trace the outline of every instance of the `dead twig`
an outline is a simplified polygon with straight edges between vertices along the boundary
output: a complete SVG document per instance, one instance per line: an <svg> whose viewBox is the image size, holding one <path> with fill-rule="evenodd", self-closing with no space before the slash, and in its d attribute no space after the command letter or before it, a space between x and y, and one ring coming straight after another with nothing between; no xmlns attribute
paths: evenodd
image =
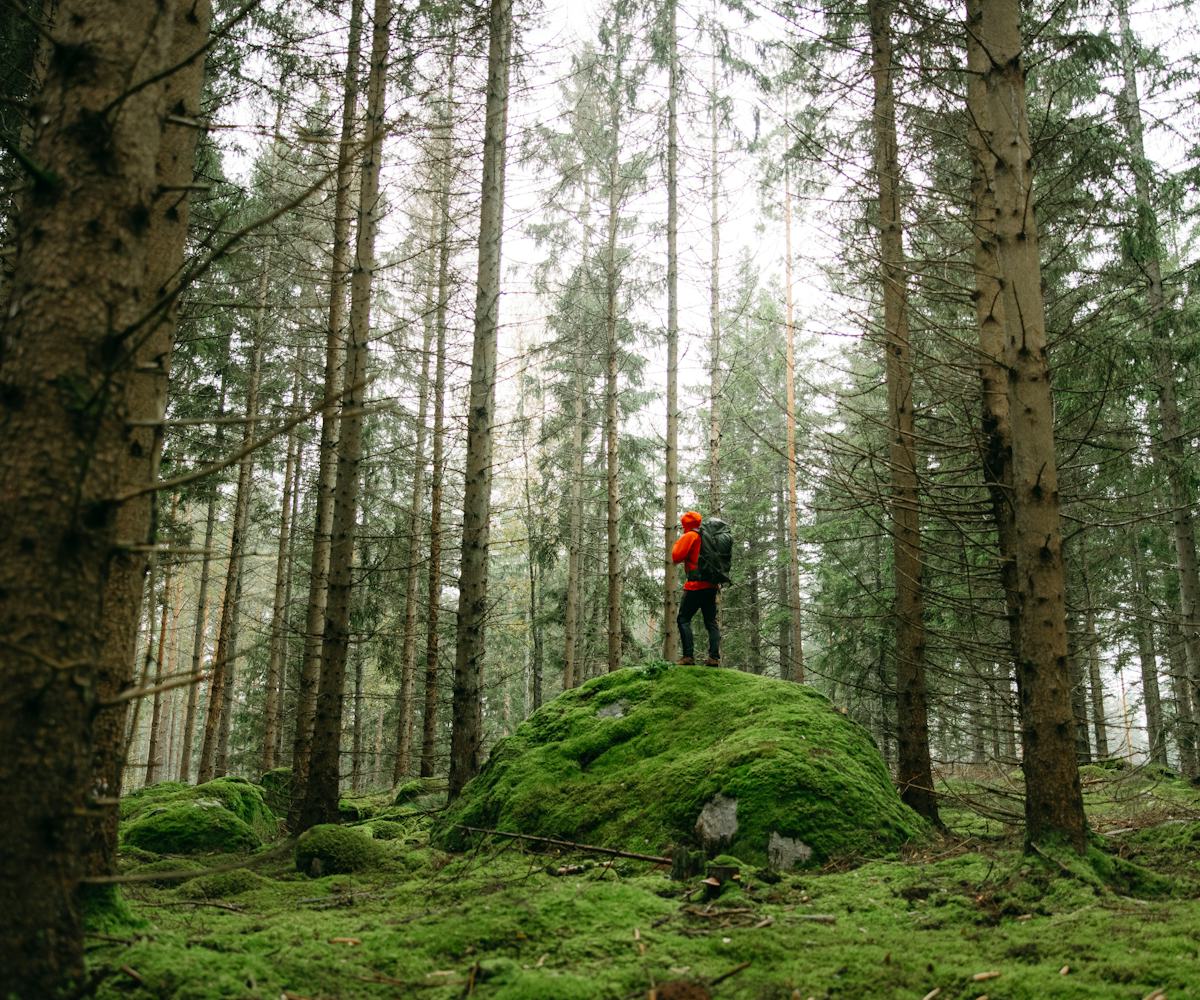
<svg viewBox="0 0 1200 1000"><path fill-rule="evenodd" d="M718 976L707 981L708 986L714 986L736 975L750 967L752 961L745 961L732 969Z"/></svg>
<svg viewBox="0 0 1200 1000"><path fill-rule="evenodd" d="M645 861L665 865L671 865L671 859L668 858L577 843L557 838L543 837L468 826L461 824L455 824L456 828L474 833L497 836L547 844L568 849L628 859Z"/></svg>

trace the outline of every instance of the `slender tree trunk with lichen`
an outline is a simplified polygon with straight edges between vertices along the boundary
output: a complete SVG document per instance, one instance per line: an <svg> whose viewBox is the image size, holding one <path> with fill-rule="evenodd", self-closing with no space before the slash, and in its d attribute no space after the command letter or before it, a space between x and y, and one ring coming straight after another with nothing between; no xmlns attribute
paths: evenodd
<svg viewBox="0 0 1200 1000"><path fill-rule="evenodd" d="M491 0L489 20L489 50L473 351L470 380L463 510L463 532L452 706L452 724L449 794L454 799L482 764L482 682L488 595L488 563L492 476L492 437L494 421L497 335L499 324L501 256L508 103L508 83L512 33L512 0Z"/></svg>
<svg viewBox="0 0 1200 1000"><path fill-rule="evenodd" d="M889 415L891 501L889 513L893 546L896 679L897 780L903 801L935 825L939 822L929 745L925 652L923 561L920 530L920 503L913 404L911 347L908 318L908 282L900 210L899 183L900 173L895 120L894 72L891 26L894 6L889 0L873 0L869 5L874 96L874 170L878 187L881 269L883 290L885 370Z"/></svg>
<svg viewBox="0 0 1200 1000"><path fill-rule="evenodd" d="M292 754L292 776L289 827L297 828L308 779L327 598L334 493L337 465L337 444L345 354L343 339L346 287L351 265L349 253L356 120L358 100L363 6L364 0L351 0L347 56L345 65L340 138L336 168L329 297L326 321L322 411L315 490L315 503L308 596L306 607L303 654L297 688L296 726Z"/></svg>
<svg viewBox="0 0 1200 1000"><path fill-rule="evenodd" d="M1064 600L1065 587L1050 381L1034 206L1032 162L1026 104L1019 0L992 0L977 5L969 0L967 32L975 35L989 60L983 73L986 119L980 122L993 157L984 157L984 183L990 188L996 209L994 233L1004 307L1004 364L1008 371L1008 394L1013 444L1011 501L1014 509L1016 570L1021 634L1017 667L1026 783L1026 838L1031 844L1060 836L1081 853L1086 847L1087 828L1073 743Z"/></svg>

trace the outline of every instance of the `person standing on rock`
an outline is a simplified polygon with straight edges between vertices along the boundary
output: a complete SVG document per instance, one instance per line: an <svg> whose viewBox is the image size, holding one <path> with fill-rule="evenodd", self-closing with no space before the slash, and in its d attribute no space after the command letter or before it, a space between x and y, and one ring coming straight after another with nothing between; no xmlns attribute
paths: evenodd
<svg viewBox="0 0 1200 1000"><path fill-rule="evenodd" d="M683 534L672 546L671 557L674 564L682 563L687 573L677 618L682 654L679 664L694 665L694 640L691 623L697 611L701 612L708 637L708 655L704 662L707 666L720 666L720 641L717 600L721 583L728 583L729 558L732 546L730 533L725 523L713 517L701 532L702 516L694 511L688 511L680 518ZM703 545L706 537L709 545Z"/></svg>

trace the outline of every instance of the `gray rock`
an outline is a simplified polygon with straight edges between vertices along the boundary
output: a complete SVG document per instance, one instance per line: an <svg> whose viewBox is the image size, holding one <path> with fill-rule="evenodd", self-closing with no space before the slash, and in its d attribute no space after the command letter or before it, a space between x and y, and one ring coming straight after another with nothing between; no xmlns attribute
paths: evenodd
<svg viewBox="0 0 1200 1000"><path fill-rule="evenodd" d="M606 718L621 718L625 716L628 706L625 701L617 700L601 707L596 713L597 717Z"/></svg>
<svg viewBox="0 0 1200 1000"><path fill-rule="evenodd" d="M737 799L717 793L702 809L696 824L695 829L706 850L712 850L731 842L738 829L737 810L738 804Z"/></svg>
<svg viewBox="0 0 1200 1000"><path fill-rule="evenodd" d="M807 862L813 856L813 849L807 844L796 838L783 837L777 831L772 831L769 838L768 847L768 856L770 867L776 870L785 871L797 865Z"/></svg>

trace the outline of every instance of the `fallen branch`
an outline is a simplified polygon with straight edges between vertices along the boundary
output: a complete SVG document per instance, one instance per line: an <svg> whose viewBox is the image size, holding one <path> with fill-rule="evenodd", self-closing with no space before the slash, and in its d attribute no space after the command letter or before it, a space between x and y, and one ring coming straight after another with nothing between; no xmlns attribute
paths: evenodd
<svg viewBox="0 0 1200 1000"><path fill-rule="evenodd" d="M234 904L222 903L217 901L186 900L182 901L171 901L155 903L146 903L140 904L146 907L172 907L176 906L211 907L225 910L236 913L245 913L245 908Z"/></svg>
<svg viewBox="0 0 1200 1000"><path fill-rule="evenodd" d="M671 865L671 859L662 857L583 844L555 838L544 837L473 827L461 824L453 824L457 828L474 833L498 836L547 844L579 851L602 854L621 858L645 861L665 865Z"/></svg>
<svg viewBox="0 0 1200 1000"><path fill-rule="evenodd" d="M712 979L708 980L707 985L711 987L720 983L747 969L752 963L749 961L745 961L732 969Z"/></svg>

